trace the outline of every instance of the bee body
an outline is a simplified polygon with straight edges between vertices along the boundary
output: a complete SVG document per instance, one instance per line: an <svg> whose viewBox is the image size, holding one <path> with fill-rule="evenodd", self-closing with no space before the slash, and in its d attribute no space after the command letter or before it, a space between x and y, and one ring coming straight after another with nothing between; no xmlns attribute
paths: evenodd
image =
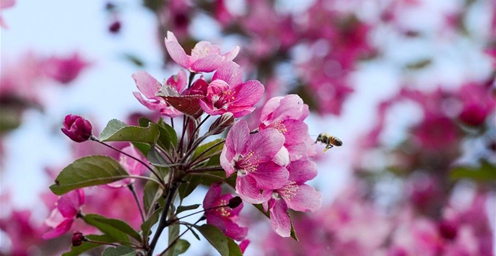
<svg viewBox="0 0 496 256"><path fill-rule="evenodd" d="M334 146L341 146L343 145L342 141L338 138L327 134L326 133L323 133L319 134L315 142L315 143L320 142L327 145L326 146L324 150L324 152L325 152Z"/></svg>

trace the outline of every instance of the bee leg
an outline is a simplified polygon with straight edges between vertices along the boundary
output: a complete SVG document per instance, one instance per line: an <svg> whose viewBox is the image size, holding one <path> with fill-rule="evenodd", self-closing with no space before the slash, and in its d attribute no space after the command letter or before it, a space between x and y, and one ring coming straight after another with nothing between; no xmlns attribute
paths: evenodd
<svg viewBox="0 0 496 256"><path fill-rule="evenodd" d="M326 146L324 150L324 153L328 150L332 148L334 146L329 144L327 145Z"/></svg>

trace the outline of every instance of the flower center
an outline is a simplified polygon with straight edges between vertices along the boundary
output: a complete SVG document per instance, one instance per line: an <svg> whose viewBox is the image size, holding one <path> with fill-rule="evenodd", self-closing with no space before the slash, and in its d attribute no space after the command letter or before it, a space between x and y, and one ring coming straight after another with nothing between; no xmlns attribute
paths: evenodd
<svg viewBox="0 0 496 256"><path fill-rule="evenodd" d="M237 170L238 174L238 175L243 176L247 175L250 172L255 172L258 166L258 164L255 157L255 153L254 152L250 150L245 156L239 155L238 155L233 158L233 165L235 170Z"/></svg>
<svg viewBox="0 0 496 256"><path fill-rule="evenodd" d="M285 185L283 188L278 190L279 195L282 197L287 201L288 201L295 197L299 189L299 187L296 183L295 181L290 181L289 184Z"/></svg>

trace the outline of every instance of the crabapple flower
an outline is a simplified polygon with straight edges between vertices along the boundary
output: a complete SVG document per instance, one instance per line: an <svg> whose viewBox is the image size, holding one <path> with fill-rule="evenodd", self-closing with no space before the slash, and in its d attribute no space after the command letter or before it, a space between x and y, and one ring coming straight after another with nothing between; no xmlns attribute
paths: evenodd
<svg viewBox="0 0 496 256"><path fill-rule="evenodd" d="M219 67L213 76L212 81L208 86L207 90L206 97L200 100L200 106L205 112L211 115L219 115L230 112L237 118L241 117L250 113L255 109L254 106L261 98L264 92L264 87L258 80L252 80L242 83L242 74L241 67L237 64L233 62L228 62Z"/></svg>
<svg viewBox="0 0 496 256"><path fill-rule="evenodd" d="M84 204L85 198L83 189L78 189L69 192L61 196L58 200L56 204L56 208L52 211L49 218L45 222L46 225L53 228L44 234L43 234L42 238L46 239L50 239L58 237L67 232L71 227L75 219L78 215L80 211L80 207Z"/></svg>
<svg viewBox="0 0 496 256"><path fill-rule="evenodd" d="M220 184L213 184L208 191L203 202L203 207L205 210L205 214L207 223L215 226L221 230L225 235L235 240L241 241L247 236L248 228L239 226L236 222L239 214L243 207L242 203L233 208L227 206L232 198L236 197L231 194L227 194L221 195L221 188Z"/></svg>
<svg viewBox="0 0 496 256"><path fill-rule="evenodd" d="M179 44L177 39L172 32L168 31L165 40L165 46L172 59L181 66L194 73L211 72L215 70L225 62L232 61L237 55L239 51L239 47L237 46L230 51L224 54L221 54L219 45L213 45L209 42L203 41L198 42L192 50L191 55L187 55L181 45Z"/></svg>
<svg viewBox="0 0 496 256"><path fill-rule="evenodd" d="M275 163L283 163L283 159L289 159L289 156L281 156L281 150L283 150L284 136L272 128L250 135L250 131L246 121L241 120L234 124L227 136L224 148L220 156L220 164L226 172L226 177L228 177L237 171L236 187L236 191L244 201L251 203L261 203L264 199L260 191L263 190L271 190L279 188L286 184L289 176L288 170L282 165Z"/></svg>
<svg viewBox="0 0 496 256"><path fill-rule="evenodd" d="M270 128L274 128L279 132L284 135L285 139L284 145L288 150L291 161L297 160L308 155L308 147L313 144L308 131L308 127L304 120L308 115L309 113L308 105L304 104L302 99L297 94L293 94L282 97L274 97L267 101L262 109L260 119L260 124L259 129L262 130Z"/></svg>
<svg viewBox="0 0 496 256"><path fill-rule="evenodd" d="M72 140L76 142L82 142L86 141L91 137L92 133L92 126L90 122L79 115L74 115L70 114L65 117L63 124L64 127L60 129L64 134Z"/></svg>
<svg viewBox="0 0 496 256"><path fill-rule="evenodd" d="M86 61L82 60L78 53L74 53L71 57L63 58L58 57L54 56L47 60L44 64L44 71L47 76L63 84L67 84L73 81L79 74L83 69L89 65Z"/></svg>
<svg viewBox="0 0 496 256"><path fill-rule="evenodd" d="M270 217L273 230L282 237L290 237L291 223L288 214L288 209L304 212L307 211L314 211L320 208L321 204L321 194L310 186L303 183L316 177L317 171L315 163L308 160L293 161L287 167L289 174L288 180L284 186L270 191L269 190L262 192L267 200L263 202L264 211L270 211Z"/></svg>
<svg viewBox="0 0 496 256"><path fill-rule="evenodd" d="M2 11L7 8L9 8L15 5L16 1L17 0L0 0L0 7L2 10ZM7 24L5 23L1 14L0 12L0 27L7 28L8 28Z"/></svg>
<svg viewBox="0 0 496 256"><path fill-rule="evenodd" d="M160 83L148 73L143 71L139 71L133 74L132 76L140 92L135 92L133 93L136 98L139 102L150 110L159 111L164 115L173 118L181 115L181 112L177 110L169 104L161 97L157 96L157 93L165 87L179 94L186 86L186 73L182 70L175 76L173 76L167 80L164 86Z"/></svg>
<svg viewBox="0 0 496 256"><path fill-rule="evenodd" d="M121 154L119 162L123 168L127 170L129 174L134 175L141 175L147 169L144 165L132 158L124 154ZM130 145L122 149L122 151L143 161L144 162L148 162L131 143ZM123 187L129 185L133 183L135 179L133 178L126 179L120 180L106 185L116 188Z"/></svg>

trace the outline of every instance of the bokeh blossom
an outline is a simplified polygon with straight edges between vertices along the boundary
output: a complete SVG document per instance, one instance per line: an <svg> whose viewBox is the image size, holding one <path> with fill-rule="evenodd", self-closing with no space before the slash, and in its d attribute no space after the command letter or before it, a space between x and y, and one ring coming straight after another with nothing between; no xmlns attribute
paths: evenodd
<svg viewBox="0 0 496 256"><path fill-rule="evenodd" d="M46 219L45 224L52 229L41 236L45 239L51 239L60 236L70 230L71 226L73 225L74 221L80 213L80 208L85 202L85 197L83 189L78 189L67 193L59 197L56 204L56 208L52 211L48 219Z"/></svg>

